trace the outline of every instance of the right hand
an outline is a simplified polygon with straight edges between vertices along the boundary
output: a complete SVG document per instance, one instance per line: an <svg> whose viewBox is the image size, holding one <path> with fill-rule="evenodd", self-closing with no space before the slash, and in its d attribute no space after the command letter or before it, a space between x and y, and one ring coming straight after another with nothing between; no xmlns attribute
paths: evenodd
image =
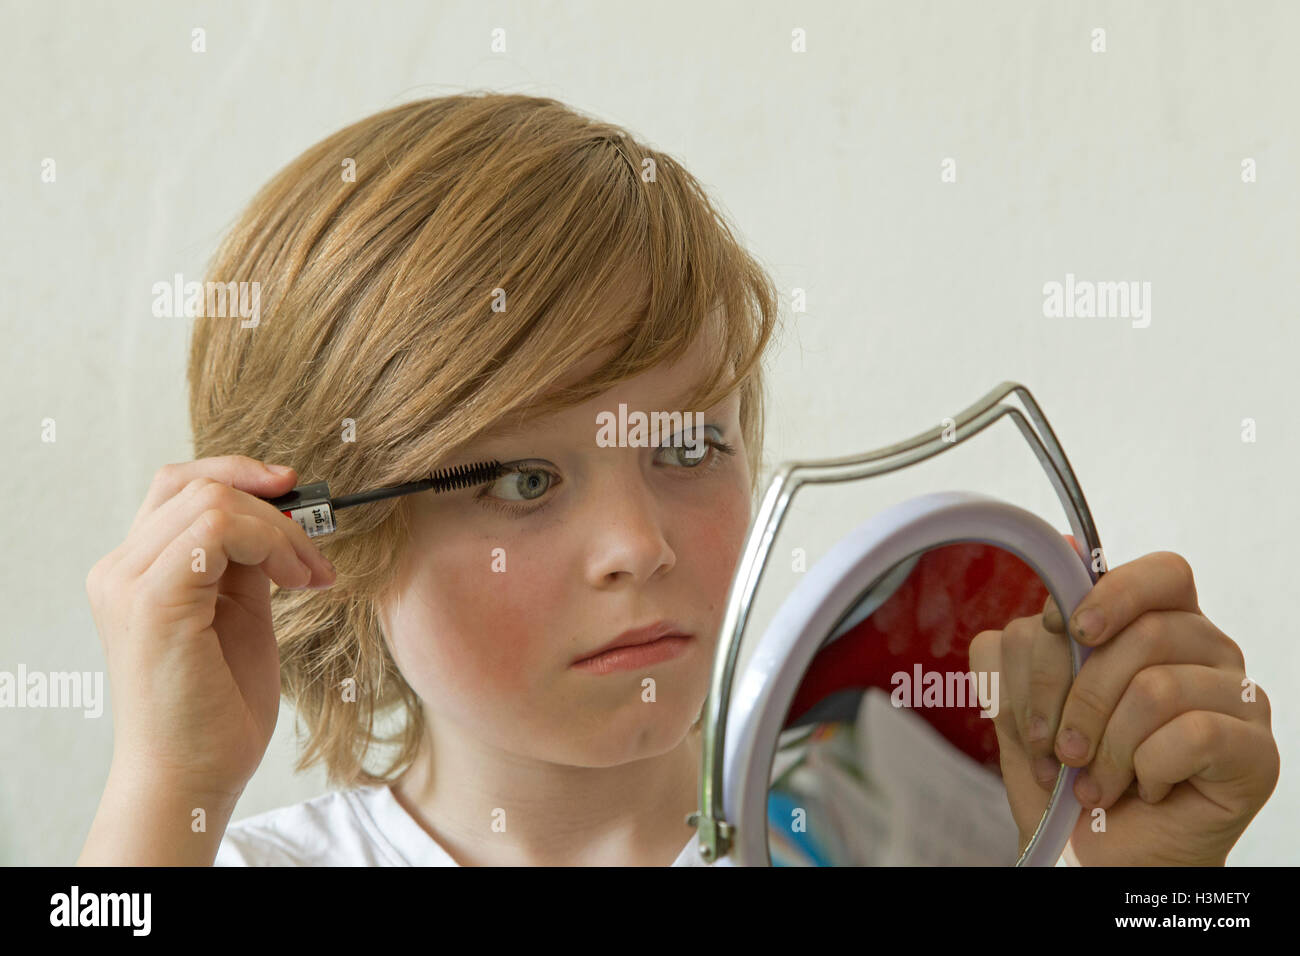
<svg viewBox="0 0 1300 956"><path fill-rule="evenodd" d="M85 586L108 663L114 724L113 770L145 783L238 797L258 766L275 729L280 697L279 653L272 627L269 580L284 588L326 588L337 580L332 568L299 525L265 500L286 493L295 486L296 473L276 474L251 457L225 456L163 466L158 472L124 542L95 564Z"/></svg>

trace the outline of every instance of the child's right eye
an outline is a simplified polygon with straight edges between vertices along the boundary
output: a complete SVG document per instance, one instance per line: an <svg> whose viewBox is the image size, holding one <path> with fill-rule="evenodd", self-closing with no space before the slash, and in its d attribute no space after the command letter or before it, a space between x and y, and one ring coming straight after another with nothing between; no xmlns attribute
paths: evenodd
<svg viewBox="0 0 1300 956"><path fill-rule="evenodd" d="M520 507L509 502L525 502L539 500L560 478L547 468L529 466L527 462L508 463L510 472L484 488L475 497L487 506L512 514L525 514L537 511L540 507ZM505 492L504 498L489 492ZM519 497L509 497L512 492Z"/></svg>

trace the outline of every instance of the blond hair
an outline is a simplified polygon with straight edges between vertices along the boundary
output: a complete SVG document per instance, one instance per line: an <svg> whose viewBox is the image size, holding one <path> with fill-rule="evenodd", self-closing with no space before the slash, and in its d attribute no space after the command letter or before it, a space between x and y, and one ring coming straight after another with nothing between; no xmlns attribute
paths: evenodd
<svg viewBox="0 0 1300 956"><path fill-rule="evenodd" d="M255 328L220 316L195 319L189 358L189 400L196 458L235 453L295 466L300 484L327 479L335 495L417 479L488 429L575 405L705 342L713 369L683 408L706 409L739 388L741 425L755 493L762 465L763 357L776 321L777 293L769 276L739 243L698 182L671 157L554 99L477 91L408 103L355 122L305 151L260 190L219 248L208 270L209 281L260 283L261 317ZM408 497L349 508L336 534L315 540L338 570L338 584L323 592L272 589L273 622L281 654L281 689L307 728L296 771L323 761L330 783L350 787L391 781L415 759L425 727L419 699L397 670L382 636L379 608L408 543ZM608 362L574 386L551 388L578 361L603 347L616 347ZM364 766L373 745L394 745L397 752L381 771ZM397 708L406 710L400 730L380 735L375 722ZM611 291L634 290L611 311ZM354 440L343 440L347 419L354 423ZM340 689L355 680L354 703Z"/></svg>

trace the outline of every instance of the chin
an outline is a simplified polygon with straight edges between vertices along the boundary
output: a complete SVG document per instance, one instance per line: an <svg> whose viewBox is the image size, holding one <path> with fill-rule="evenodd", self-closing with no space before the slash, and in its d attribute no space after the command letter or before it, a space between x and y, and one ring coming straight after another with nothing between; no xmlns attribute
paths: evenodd
<svg viewBox="0 0 1300 956"><path fill-rule="evenodd" d="M703 704L693 706L669 705L665 702L637 703L644 713L634 711L608 715L579 748L575 764L592 767L608 767L660 756L676 749L691 733L693 725Z"/></svg>

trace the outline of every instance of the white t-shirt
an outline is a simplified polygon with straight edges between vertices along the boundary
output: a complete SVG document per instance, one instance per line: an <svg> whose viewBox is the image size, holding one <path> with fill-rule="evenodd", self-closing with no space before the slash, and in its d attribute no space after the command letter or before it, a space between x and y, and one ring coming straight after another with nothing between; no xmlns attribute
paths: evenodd
<svg viewBox="0 0 1300 956"><path fill-rule="evenodd" d="M248 817L228 825L214 861L214 866L455 866L459 865L405 810L385 784L340 791L335 791L295 804ZM671 866L713 866L700 856L694 834ZM1065 853L1057 865L1079 866L1068 844Z"/></svg>
<svg viewBox="0 0 1300 956"><path fill-rule="evenodd" d="M385 784L329 793L234 822L227 827L213 866L456 866L460 865L404 809ZM711 866L699 854L693 834L672 866Z"/></svg>

